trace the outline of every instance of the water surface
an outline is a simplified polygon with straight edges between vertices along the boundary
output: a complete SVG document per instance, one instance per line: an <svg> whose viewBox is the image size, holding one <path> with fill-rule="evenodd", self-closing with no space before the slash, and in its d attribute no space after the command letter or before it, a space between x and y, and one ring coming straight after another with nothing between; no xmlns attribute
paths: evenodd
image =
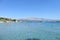
<svg viewBox="0 0 60 40"><path fill-rule="evenodd" d="M12 23L0 23L0 40L38 40L36 39L41 40L60 40L60 22L33 22L23 21L25 22Z"/></svg>

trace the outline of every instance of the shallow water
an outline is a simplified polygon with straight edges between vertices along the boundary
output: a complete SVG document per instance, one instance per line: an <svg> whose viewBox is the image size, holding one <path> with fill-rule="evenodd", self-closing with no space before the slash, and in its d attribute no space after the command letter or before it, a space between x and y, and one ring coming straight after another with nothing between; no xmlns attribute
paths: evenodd
<svg viewBox="0 0 60 40"><path fill-rule="evenodd" d="M60 40L60 22L33 22L23 21L25 22L12 23L0 23L0 40Z"/></svg>

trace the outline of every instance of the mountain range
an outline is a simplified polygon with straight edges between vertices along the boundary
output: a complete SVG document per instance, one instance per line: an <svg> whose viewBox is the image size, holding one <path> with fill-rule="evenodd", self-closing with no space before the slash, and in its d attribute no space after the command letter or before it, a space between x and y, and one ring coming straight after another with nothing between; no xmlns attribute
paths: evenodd
<svg viewBox="0 0 60 40"><path fill-rule="evenodd" d="M20 19L18 20L25 21L42 21L40 22L44 21L53 22L60 22L59 18L57 21L57 19L55 20L51 19L39 18L22 18L24 19Z"/></svg>

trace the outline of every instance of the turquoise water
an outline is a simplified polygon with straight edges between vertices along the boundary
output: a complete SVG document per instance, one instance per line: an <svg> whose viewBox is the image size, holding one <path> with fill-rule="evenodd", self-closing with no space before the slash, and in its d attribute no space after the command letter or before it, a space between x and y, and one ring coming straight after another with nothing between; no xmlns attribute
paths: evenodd
<svg viewBox="0 0 60 40"><path fill-rule="evenodd" d="M25 21L27 22L23 22L13 23L0 23L0 40L25 40L29 39L33 40L33 38L36 40L36 39L43 40L60 40L60 22L29 22Z"/></svg>

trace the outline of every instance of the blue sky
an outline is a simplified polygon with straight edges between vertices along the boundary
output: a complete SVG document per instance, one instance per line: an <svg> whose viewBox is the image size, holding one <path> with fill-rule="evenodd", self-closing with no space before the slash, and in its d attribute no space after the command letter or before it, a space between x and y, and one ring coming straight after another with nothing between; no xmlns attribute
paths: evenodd
<svg viewBox="0 0 60 40"><path fill-rule="evenodd" d="M55 19L60 19L60 0L0 0L0 17L4 17L15 18L24 18L33 17L42 18Z"/></svg>

